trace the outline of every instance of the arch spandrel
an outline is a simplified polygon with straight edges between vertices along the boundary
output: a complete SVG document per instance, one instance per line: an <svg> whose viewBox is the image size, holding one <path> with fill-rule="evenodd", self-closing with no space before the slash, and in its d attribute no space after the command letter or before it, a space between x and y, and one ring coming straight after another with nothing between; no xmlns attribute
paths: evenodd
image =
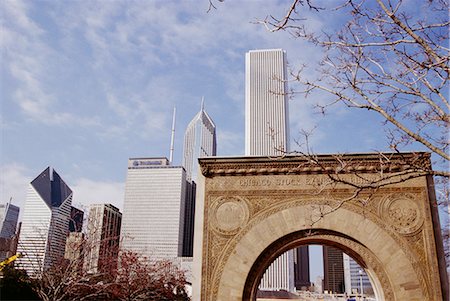
<svg viewBox="0 0 450 301"><path fill-rule="evenodd" d="M249 159L241 159L236 170L242 174L232 174L232 159L224 159L225 168L216 157L213 163L200 161L205 175L203 189L203 206L200 225L198 240L202 242L201 258L193 258L201 266L197 296L194 288L194 300L241 300L248 289L248 277L259 263L258 259L275 242L303 231L309 233L308 237L285 241L285 245L305 244L316 239L320 242L334 244L348 251L353 250L363 263L379 292L380 300L442 300L437 260L432 224L424 179L418 178L404 183L384 187L371 196L369 201L361 202L357 197L341 204L339 202L351 195L351 190L336 185L333 190L318 192L310 185L318 181L317 175L289 174L285 172L266 174L255 174L254 162L245 162ZM242 173L247 163L251 174ZM322 231L331 231L336 234L331 236ZM268 251L273 253L280 252L281 248ZM272 161L268 160L264 164L271 165ZM319 229L323 232L315 233Z"/></svg>

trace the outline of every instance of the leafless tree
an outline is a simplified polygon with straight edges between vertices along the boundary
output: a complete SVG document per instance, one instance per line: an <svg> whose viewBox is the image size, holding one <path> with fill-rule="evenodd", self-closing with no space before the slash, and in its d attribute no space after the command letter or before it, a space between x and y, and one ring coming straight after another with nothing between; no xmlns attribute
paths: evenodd
<svg viewBox="0 0 450 301"><path fill-rule="evenodd" d="M119 261L120 267L117 271L117 275L115 281L115 285L112 294L115 300L127 301L148 300L190 300L185 290L187 283L183 271L178 268L174 263L169 260L150 261L146 258L134 252L127 251L121 253Z"/></svg>
<svg viewBox="0 0 450 301"><path fill-rule="evenodd" d="M327 1L295 0L287 7L285 16L278 17L270 15L264 20L257 21L273 32L286 31L295 37L308 41L323 53L323 58L318 64L311 66L305 64L291 73L293 81L299 84L299 88L291 91L292 95L303 94L308 97L323 93L329 98L330 102L314 104L322 114L335 105L344 105L350 108L364 109L377 113L384 119L390 148L395 152L400 152L406 146L418 143L431 152L434 159L435 169L418 155L416 159L404 163L403 170L388 175L380 171L374 180L359 181L351 183L339 176L339 170L328 174L330 182L343 182L355 188L355 194L414 177L433 174L438 194L437 198L445 213L449 211L449 108L449 29L448 1L440 0L417 2L394 0L344 0L337 6L327 8ZM309 28L303 17L306 9L319 15L340 14L342 21L324 26L324 30L319 32L313 28ZM336 156L342 170L357 169L358 162L347 162ZM321 165L308 146L301 154L309 157L317 166ZM382 166L390 166L388 156L379 155ZM448 231L443 234L448 249Z"/></svg>
<svg viewBox="0 0 450 301"><path fill-rule="evenodd" d="M336 155L337 169L325 170L329 180L318 184L318 192L337 183L343 183L354 188L354 194L336 203L341 204L364 194L362 202L370 200L370 192L390 184L405 181L413 177L432 175L437 189L437 199L443 212L449 212L449 109L449 17L447 0L410 1L394 0L344 0L340 1L302 0L292 0L286 6L285 14L280 16L268 14L265 19L256 21L271 32L287 32L294 37L308 42L323 55L320 61L291 67L291 80L294 87L290 92L291 96L302 94L312 101L319 112L325 114L333 107L341 105L351 108L371 111L381 116L385 126L387 142L393 152L399 153L409 146L421 147L431 153L434 169L420 152L415 158L406 160L400 168L391 162L390 157L380 153L380 170L370 179L358 171L359 162L345 160L342 156ZM309 133L305 133L305 139L298 145L307 146L296 154L306 157L313 168L325 168L308 144ZM320 29L308 27L308 16L318 15L323 23ZM445 246L449 247L449 231L444 233ZM354 182L341 175L352 171ZM210 0L209 9L216 9L217 2ZM390 171L394 168L395 172L385 172L384 168ZM325 103L317 99L329 99ZM339 206L330 210L337 210Z"/></svg>
<svg viewBox="0 0 450 301"><path fill-rule="evenodd" d="M96 235L99 230L90 229L88 235L78 232L71 233L68 238L65 253L65 258L60 257L49 266L44 266L33 257L26 258L30 266L35 266L35 272L27 282L42 301L75 300L125 300L129 301L146 300L190 300L185 290L187 283L183 271L173 262L166 260L154 260L146 258L133 251L119 250L118 237L106 237L100 240L100 235Z"/></svg>
<svg viewBox="0 0 450 301"><path fill-rule="evenodd" d="M417 142L421 144L447 164L450 158L448 151L449 144L448 133L450 104L448 100L449 74L448 1L442 0L417 2L348 0L328 11L317 1L308 1L294 0L284 16L280 18L270 16L261 22L271 31L288 31L294 36L308 41L320 48L324 55L322 60L314 68L314 72L309 72L311 66L304 65L292 74L294 80L301 84L302 89L291 92L302 93L308 96L316 92L325 92L330 98L330 102L323 104L317 104L317 108L323 112L332 105L343 104L349 107L369 110L380 114L390 126L388 136L391 148L397 151L403 146ZM308 28L300 17L303 9L308 8L325 15L336 13L347 16L344 22L327 27L331 31L317 32L312 28ZM447 168L433 173L449 177ZM412 11L417 12L417 5L421 6L419 15L415 16ZM319 74L311 78L310 74Z"/></svg>
<svg viewBox="0 0 450 301"><path fill-rule="evenodd" d="M183 271L170 261L166 260L157 260L151 261L132 251L122 251L118 258L111 256L108 261L107 257L102 257L102 268L96 273L88 273L83 267L83 255L75 259L70 260L66 259L41 272L31 280L31 287L43 301L74 300L121 300L126 301L149 300L190 300L185 290L187 284Z"/></svg>

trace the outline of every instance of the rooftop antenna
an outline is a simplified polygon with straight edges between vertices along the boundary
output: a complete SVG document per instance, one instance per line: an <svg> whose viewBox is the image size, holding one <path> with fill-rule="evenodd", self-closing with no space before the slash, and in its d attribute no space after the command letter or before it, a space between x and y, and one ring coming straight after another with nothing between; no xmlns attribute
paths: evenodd
<svg viewBox="0 0 450 301"><path fill-rule="evenodd" d="M170 147L169 164L171 165L173 161L174 143L175 128L176 118L176 108L174 105L173 114L173 118L171 134L171 143Z"/></svg>

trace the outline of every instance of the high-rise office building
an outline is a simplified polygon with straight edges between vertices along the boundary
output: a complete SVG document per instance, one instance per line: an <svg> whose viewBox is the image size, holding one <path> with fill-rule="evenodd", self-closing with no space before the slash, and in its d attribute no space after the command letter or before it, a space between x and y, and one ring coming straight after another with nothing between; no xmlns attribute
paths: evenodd
<svg viewBox="0 0 450 301"><path fill-rule="evenodd" d="M302 246L294 249L294 272L295 286L298 291L304 288L307 289L309 288L311 284L310 280L309 257L309 246Z"/></svg>
<svg viewBox="0 0 450 301"><path fill-rule="evenodd" d="M182 255L182 246L184 230L184 226L186 187L186 178L185 169L180 166L170 166L168 158L130 158L128 162L128 169L125 188L125 194L121 234L121 245L122 249L134 251L145 256L150 259L174 259Z"/></svg>
<svg viewBox="0 0 450 301"><path fill-rule="evenodd" d="M343 256L344 274L345 290L347 294L361 293L361 287L362 285L362 290L364 294L373 294L373 290L368 276L362 267L351 257L344 253Z"/></svg>
<svg viewBox="0 0 450 301"><path fill-rule="evenodd" d="M80 209L73 207L71 207L71 211L69 223L69 232L81 232L83 227L83 224L84 212Z"/></svg>
<svg viewBox="0 0 450 301"><path fill-rule="evenodd" d="M49 166L31 182L28 189L22 219L22 224L18 250L23 256L16 261L20 268L25 269L30 276L34 276L41 271L50 267L63 258L65 249L67 235L71 209L72 195L72 191L56 171Z"/></svg>
<svg viewBox="0 0 450 301"><path fill-rule="evenodd" d="M184 137L183 160L182 164L186 171L186 177L187 181L195 181L198 167L198 158L212 156L216 156L216 128L214 122L204 109L204 102L202 99L201 109L195 116L188 125Z"/></svg>
<svg viewBox="0 0 450 301"><path fill-rule="evenodd" d="M5 204L0 204L0 237L3 238L11 238L15 235L18 219L20 208L14 205L13 206L10 202Z"/></svg>
<svg viewBox="0 0 450 301"><path fill-rule="evenodd" d="M345 290L344 275L343 252L339 249L329 246L323 246L323 255L324 277L324 288L322 289L335 293L344 293Z"/></svg>
<svg viewBox="0 0 450 301"><path fill-rule="evenodd" d="M182 164L186 171L186 191L185 206L184 229L183 248L182 257L193 257L193 251L194 219L195 209L196 181L198 166L198 158L216 155L216 128L214 122L204 109L204 102L202 98L201 110L195 116L189 124L185 132L184 139L183 160Z"/></svg>
<svg viewBox="0 0 450 301"><path fill-rule="evenodd" d="M19 207L15 206L9 202L5 204L0 204L0 261L1 261L15 254L17 247L18 239L16 231L19 213Z"/></svg>
<svg viewBox="0 0 450 301"><path fill-rule="evenodd" d="M87 239L85 247L85 251L84 270L89 273L97 273L106 271L113 266L117 265L117 259L119 251L120 232L122 219L122 213L120 213L119 209L110 204L95 204L90 206L87 228Z"/></svg>
<svg viewBox="0 0 450 301"><path fill-rule="evenodd" d="M250 51L246 54L245 91L245 155L252 156L259 156L280 155L289 150L289 138L288 105L287 85L286 52L280 49L272 50L256 50Z"/></svg>
<svg viewBox="0 0 450 301"><path fill-rule="evenodd" d="M289 124L287 84L286 52L281 49L274 49L270 50L253 50L246 53L245 92L245 156L271 156L282 155L289 150ZM303 274L293 275L300 270L294 268L294 250L290 250L282 255L269 266L262 278L260 286L261 290L282 290L294 291L295 278L300 279L304 282L309 281ZM296 263L296 267L309 268L309 258L304 261ZM296 258L305 259L304 255Z"/></svg>

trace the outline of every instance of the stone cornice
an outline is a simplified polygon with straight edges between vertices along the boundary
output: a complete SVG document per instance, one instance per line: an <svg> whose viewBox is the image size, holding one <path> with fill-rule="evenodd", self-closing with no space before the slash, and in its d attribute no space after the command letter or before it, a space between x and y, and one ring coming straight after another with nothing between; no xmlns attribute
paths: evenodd
<svg viewBox="0 0 450 301"><path fill-rule="evenodd" d="M411 152L407 153L372 153L348 154L304 155L294 155L275 157L269 157L265 156L259 157L254 156L240 157L214 157L200 158L199 162L202 174L206 177L212 177L218 175L238 176L245 175L283 175L300 174L361 173L378 173L382 171L386 173L421 170L431 170L430 154L423 152Z"/></svg>

